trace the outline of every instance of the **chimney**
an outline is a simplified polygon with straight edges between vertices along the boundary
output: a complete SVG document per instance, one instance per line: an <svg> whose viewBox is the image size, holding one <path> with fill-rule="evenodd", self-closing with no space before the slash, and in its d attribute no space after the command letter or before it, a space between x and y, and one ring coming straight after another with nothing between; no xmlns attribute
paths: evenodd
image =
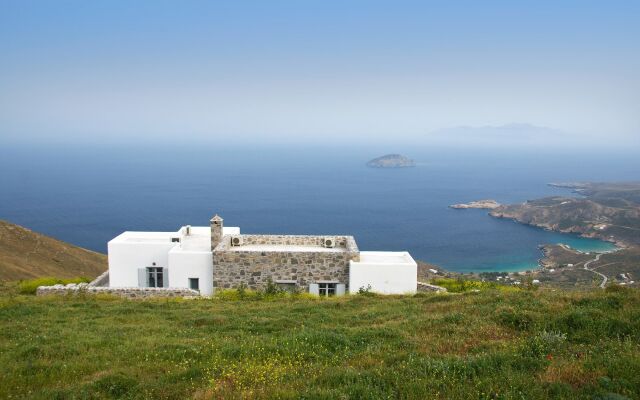
<svg viewBox="0 0 640 400"><path fill-rule="evenodd" d="M216 214L210 221L211 227L211 250L213 251L217 246L217 245L221 243L223 234L223 219Z"/></svg>

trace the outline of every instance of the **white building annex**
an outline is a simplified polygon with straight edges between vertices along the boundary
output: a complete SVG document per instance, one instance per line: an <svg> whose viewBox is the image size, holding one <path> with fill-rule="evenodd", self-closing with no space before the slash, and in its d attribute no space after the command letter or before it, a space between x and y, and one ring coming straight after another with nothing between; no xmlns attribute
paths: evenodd
<svg viewBox="0 0 640 400"><path fill-rule="evenodd" d="M328 235L324 236L290 235L242 235L239 227L224 227L222 218L215 216L210 222L210 226L198 227L184 226L175 232L125 232L108 242L109 288L188 288L198 290L202 296L210 296L218 289L234 288L242 285L251 289L263 289L269 281L286 290L304 292L327 296L356 292L361 288L369 288L375 292L385 294L404 294L417 292L417 265L408 252L359 251L353 236Z"/></svg>

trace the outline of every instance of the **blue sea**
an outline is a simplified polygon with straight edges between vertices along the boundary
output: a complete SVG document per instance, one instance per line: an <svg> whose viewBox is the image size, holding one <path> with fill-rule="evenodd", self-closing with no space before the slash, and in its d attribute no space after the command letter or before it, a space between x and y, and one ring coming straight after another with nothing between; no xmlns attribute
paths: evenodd
<svg viewBox="0 0 640 400"><path fill-rule="evenodd" d="M173 231L186 224L207 226L213 213L221 214L227 226L239 226L246 233L327 234L353 234L362 250L407 250L416 258L456 271L513 271L534 268L541 255L538 246L547 243L564 243L582 251L605 251L614 248L611 244L543 230L489 217L485 210L455 210L447 208L450 204L488 198L504 203L518 202L550 195L570 195L568 190L549 187L546 183L561 181L613 181L638 180L640 161L632 152L608 153L600 151L549 152L497 149L463 149L423 147L364 147L335 145L323 147L231 146L202 144L198 146L1 146L0 151L0 218L96 251L106 252L106 241L126 230ZM365 161L389 152L400 152L420 162L418 167L406 169L373 169L365 167Z"/></svg>

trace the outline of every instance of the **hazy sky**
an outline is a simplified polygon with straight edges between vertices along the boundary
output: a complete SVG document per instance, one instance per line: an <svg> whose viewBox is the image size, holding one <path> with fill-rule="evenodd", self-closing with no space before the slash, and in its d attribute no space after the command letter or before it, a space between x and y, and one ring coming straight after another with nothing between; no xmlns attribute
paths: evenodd
<svg viewBox="0 0 640 400"><path fill-rule="evenodd" d="M433 131L449 127L529 123L608 140L615 138L637 139L640 135L640 1L383 1L160 1L1 1L0 6L0 138L24 141L126 141L204 139L238 141L259 138L267 141L370 140L423 140Z"/></svg>

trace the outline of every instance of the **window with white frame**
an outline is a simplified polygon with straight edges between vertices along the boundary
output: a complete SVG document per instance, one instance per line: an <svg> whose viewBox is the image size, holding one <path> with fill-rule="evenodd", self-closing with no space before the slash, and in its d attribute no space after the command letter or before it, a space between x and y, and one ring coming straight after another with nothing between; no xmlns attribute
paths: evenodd
<svg viewBox="0 0 640 400"><path fill-rule="evenodd" d="M160 267L147 267L148 285L150 287L156 287L160 288L163 287L163 269Z"/></svg>
<svg viewBox="0 0 640 400"><path fill-rule="evenodd" d="M337 284L335 283L320 283L318 284L319 290L319 295L322 296L334 296L336 293L336 288Z"/></svg>

